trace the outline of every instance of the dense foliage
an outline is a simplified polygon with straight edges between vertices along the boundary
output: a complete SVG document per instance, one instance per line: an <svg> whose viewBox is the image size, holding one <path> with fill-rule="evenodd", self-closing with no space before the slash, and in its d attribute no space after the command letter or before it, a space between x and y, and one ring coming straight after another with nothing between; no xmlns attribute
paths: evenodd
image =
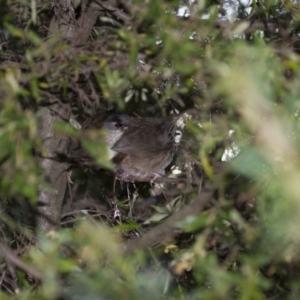
<svg viewBox="0 0 300 300"><path fill-rule="evenodd" d="M300 223L300 118L300 59L299 55L300 13L298 1L255 0L141 1L74 1L56 0L51 2L36 0L19 2L2 0L0 14L0 198L1 207L0 272L1 299L244 299L299 299L300 289L299 233ZM174 176L174 168L182 181L162 187L148 183L115 183L109 171L114 168L106 153L102 131L83 132L79 130L81 124L98 110L112 109L143 117L161 117L176 113L184 113L185 125L176 157L165 176ZM67 161L69 142L79 139L101 169L89 170ZM61 197L63 204L49 200L54 194ZM52 226L48 220L51 216L60 223ZM235 153L226 161L224 153Z"/></svg>

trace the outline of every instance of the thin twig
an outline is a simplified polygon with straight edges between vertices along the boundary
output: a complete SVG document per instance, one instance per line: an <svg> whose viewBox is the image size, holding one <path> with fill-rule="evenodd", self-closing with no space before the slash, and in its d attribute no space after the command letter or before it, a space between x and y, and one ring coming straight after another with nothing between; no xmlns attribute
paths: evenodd
<svg viewBox="0 0 300 300"><path fill-rule="evenodd" d="M33 268L27 264L22 261L19 257L17 257L11 249L3 244L4 243L0 243L0 256L1 256L8 262L21 270L25 272L29 275L40 281L42 281L44 277L42 273L39 271Z"/></svg>

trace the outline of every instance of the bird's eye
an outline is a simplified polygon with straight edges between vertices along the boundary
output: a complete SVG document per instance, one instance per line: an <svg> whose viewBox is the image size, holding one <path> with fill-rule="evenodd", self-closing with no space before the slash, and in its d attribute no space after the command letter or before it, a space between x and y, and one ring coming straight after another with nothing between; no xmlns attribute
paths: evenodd
<svg viewBox="0 0 300 300"><path fill-rule="evenodd" d="M116 122L115 127L118 128L122 127L122 124L121 123L117 123Z"/></svg>

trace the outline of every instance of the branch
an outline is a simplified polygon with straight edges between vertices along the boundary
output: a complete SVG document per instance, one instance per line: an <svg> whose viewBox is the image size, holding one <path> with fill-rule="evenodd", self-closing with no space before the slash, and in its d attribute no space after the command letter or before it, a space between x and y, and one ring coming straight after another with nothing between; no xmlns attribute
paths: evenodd
<svg viewBox="0 0 300 300"><path fill-rule="evenodd" d="M36 223L38 230L47 231L60 228L61 210L63 201L67 182L67 176L65 172L67 168L67 164L46 158L38 158L39 164L43 170L43 180L46 184L40 184L39 189ZM41 116L39 126L38 136L42 143L42 151L47 153L50 156L54 156L57 151L65 153L68 145L68 138L64 135L56 131L54 127L54 121L68 119L69 107L64 105L58 101L54 101L57 103L51 105L50 108L46 107L40 108L39 112Z"/></svg>
<svg viewBox="0 0 300 300"><path fill-rule="evenodd" d="M224 20L220 20L216 21L216 26L226 30L227 29L233 30L237 28L241 28L241 32L239 32L240 34L245 33L243 34L248 34L258 30L269 30L273 31L279 28L286 28L284 27L288 25L288 20L282 19L269 19L264 21L260 20L253 20L245 19L247 20L242 20L236 21L233 23L229 21Z"/></svg>
<svg viewBox="0 0 300 300"><path fill-rule="evenodd" d="M55 14L51 20L50 24L49 29L50 34L54 34L59 29L62 38L70 42L71 46L81 46L85 44L89 37L95 23L102 9L99 5L95 5L95 1L83 0L81 2L81 12L79 17L76 21L73 5L71 1L67 0L60 0L55 3Z"/></svg>
<svg viewBox="0 0 300 300"><path fill-rule="evenodd" d="M13 251L2 243L0 243L0 256L1 256L9 263L13 265L23 271L37 280L42 281L44 277L42 273L23 262L19 257L15 255Z"/></svg>
<svg viewBox="0 0 300 300"><path fill-rule="evenodd" d="M38 230L47 231L60 228L61 210L67 182L67 178L65 171L68 165L48 158L39 158L39 164L43 170L43 181L49 185L39 185L39 191L36 223ZM86 0L82 0L82 9L80 17L76 20L73 6L71 0L56 0L54 8L55 14L51 21L49 31L49 35L53 33L59 29L62 38L67 39L72 46L79 46L85 44L88 39L99 14L100 10L92 6L93 1ZM54 122L57 120L64 120L68 119L70 111L70 106L62 104L59 99L54 99L57 101L49 101L53 103L50 108L46 107L40 109L40 120L38 136L43 145L43 152L47 153L47 156L52 157L57 153L66 153L68 142L68 137L56 132L54 128Z"/></svg>
<svg viewBox="0 0 300 300"><path fill-rule="evenodd" d="M200 214L204 209L206 205L210 200L212 198L213 192L207 190L198 196L193 200L184 208L175 214L171 216L163 223L158 225L140 238L136 238L132 240L127 243L125 253L128 254L135 252L136 250L140 250L145 248L150 247L158 243L162 243L168 239L175 237L178 232L178 222L181 221L187 217Z"/></svg>
<svg viewBox="0 0 300 300"><path fill-rule="evenodd" d="M98 9L101 8L106 12L113 15L118 19L121 19L124 23L128 23L131 19L128 14L127 15L124 11L107 4L105 5L100 2L102 1L99 1L95 0L93 6L97 6Z"/></svg>

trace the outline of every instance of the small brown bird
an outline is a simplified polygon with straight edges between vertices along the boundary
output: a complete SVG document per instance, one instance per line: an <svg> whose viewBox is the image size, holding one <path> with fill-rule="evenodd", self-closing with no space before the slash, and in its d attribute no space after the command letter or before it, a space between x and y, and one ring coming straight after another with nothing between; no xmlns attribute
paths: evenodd
<svg viewBox="0 0 300 300"><path fill-rule="evenodd" d="M130 117L128 126L120 138L114 145L112 149L118 153L114 156L113 161L117 166L117 178L126 181L154 181L165 174L165 169L171 162L174 156L175 151L174 134L174 122L172 117L160 118L136 118Z"/></svg>
<svg viewBox="0 0 300 300"><path fill-rule="evenodd" d="M156 180L165 174L165 168L172 162L176 148L174 140L175 131L174 121L174 117L156 118L144 118L132 117L125 114L113 113L99 113L87 120L82 126L82 130L94 128L104 129L106 132L106 142L111 151L113 163L116 165L116 178L125 181L138 181L151 182ZM79 145L70 152L71 157L77 157L82 165L90 167L94 165L92 160L83 148Z"/></svg>

